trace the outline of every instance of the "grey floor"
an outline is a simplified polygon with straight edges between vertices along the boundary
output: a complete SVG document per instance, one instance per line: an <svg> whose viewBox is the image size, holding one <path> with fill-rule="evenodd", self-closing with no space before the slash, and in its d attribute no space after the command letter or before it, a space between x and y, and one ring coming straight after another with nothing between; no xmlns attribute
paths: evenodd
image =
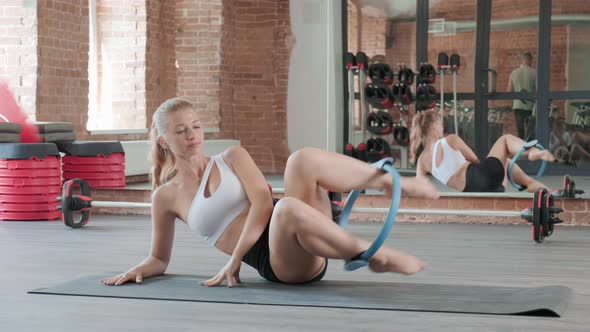
<svg viewBox="0 0 590 332"><path fill-rule="evenodd" d="M556 233L540 246L530 241L530 227L520 226L400 223L394 226L388 244L413 253L428 263L425 272L409 277L391 274L375 274L368 271L345 272L340 261L331 260L326 278L343 280L511 286L565 285L575 291L570 306L562 318L458 314L267 306L77 297L26 294L30 290L53 285L82 275L124 271L144 258L149 248L150 234L149 218L145 216L96 216L84 229L72 230L57 222L0 222L0 331L274 331L278 330L337 331L587 331L590 324L590 228L556 226ZM214 275L227 262L227 257L207 247L204 241L182 224L178 224L172 261L168 273ZM351 225L351 232L368 239L378 232L379 224L366 223ZM256 277L255 273L250 267L242 266L242 277Z"/></svg>

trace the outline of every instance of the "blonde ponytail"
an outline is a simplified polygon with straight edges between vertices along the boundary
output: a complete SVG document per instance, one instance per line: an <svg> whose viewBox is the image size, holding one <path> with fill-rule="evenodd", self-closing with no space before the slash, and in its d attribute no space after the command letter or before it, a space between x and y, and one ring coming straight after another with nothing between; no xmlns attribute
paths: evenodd
<svg viewBox="0 0 590 332"><path fill-rule="evenodd" d="M422 112L417 112L413 117L412 121L412 125L410 135L410 162L412 165L416 165L417 160L423 149L423 140L422 129L420 125L424 116Z"/></svg>
<svg viewBox="0 0 590 332"><path fill-rule="evenodd" d="M196 110L190 101L180 98L173 98L166 101L159 106L152 118L152 124L150 133L151 145L150 159L152 163L150 171L150 180L152 183L152 190L154 190L172 178L176 173L175 164L176 166L176 159L171 151L161 146L158 140L165 132L167 124L167 118L169 113L186 108Z"/></svg>
<svg viewBox="0 0 590 332"><path fill-rule="evenodd" d="M430 128L435 121L440 120L440 116L437 112L433 110L421 112L415 114L412 120L412 124L410 136L410 160L411 164L416 165L417 160L424 149L424 142Z"/></svg>

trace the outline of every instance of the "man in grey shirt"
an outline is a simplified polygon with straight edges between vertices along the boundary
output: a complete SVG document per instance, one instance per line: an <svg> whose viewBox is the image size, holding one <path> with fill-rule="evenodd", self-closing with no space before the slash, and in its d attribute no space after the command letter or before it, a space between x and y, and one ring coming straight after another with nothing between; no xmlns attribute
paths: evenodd
<svg viewBox="0 0 590 332"><path fill-rule="evenodd" d="M533 58L531 52L526 52L521 55L521 63L519 67L511 72L508 85L508 91L513 92L536 92L537 71L531 67ZM527 123L531 118L535 102L521 99L515 99L513 102L513 108L515 115L518 134L520 138L525 139L525 130Z"/></svg>

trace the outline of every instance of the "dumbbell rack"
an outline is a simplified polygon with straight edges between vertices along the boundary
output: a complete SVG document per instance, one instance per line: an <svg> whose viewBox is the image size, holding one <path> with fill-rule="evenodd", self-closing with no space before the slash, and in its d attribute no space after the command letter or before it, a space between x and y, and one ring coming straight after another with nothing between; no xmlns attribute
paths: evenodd
<svg viewBox="0 0 590 332"><path fill-rule="evenodd" d="M368 108L373 111L372 107L367 103L365 93L365 87L367 84L367 68L356 66L350 66L348 72L348 97L349 112L348 123L349 121L348 131L349 143L356 147L362 143L366 143L368 138L366 125L367 117L369 113ZM408 169L408 155L407 148L401 146L393 145L388 142L389 149L399 149L401 156L400 161L396 163L396 167L404 169ZM355 131L356 100L359 100L360 110L360 136L359 131ZM401 117L406 123L407 127L409 120L404 118L404 114L407 114L409 106L396 103L396 108L400 110ZM358 92L356 89L356 78L358 78ZM371 137L374 137L374 134L370 133Z"/></svg>

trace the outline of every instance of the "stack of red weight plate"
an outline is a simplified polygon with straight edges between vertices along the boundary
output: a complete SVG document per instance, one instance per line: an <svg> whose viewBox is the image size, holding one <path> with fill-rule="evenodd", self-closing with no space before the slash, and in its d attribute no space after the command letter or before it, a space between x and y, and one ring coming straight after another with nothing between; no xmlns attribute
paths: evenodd
<svg viewBox="0 0 590 332"><path fill-rule="evenodd" d="M83 179L87 181L91 188L119 188L125 186L125 156L123 148L120 142L114 141L76 141L64 143L57 143L58 149L65 154L62 158L63 181L74 179Z"/></svg>
<svg viewBox="0 0 590 332"><path fill-rule="evenodd" d="M55 220L61 218L61 212L56 209L59 204L57 198L61 192L61 165L59 152L55 144L47 143L2 143L0 147L0 220Z"/></svg>

